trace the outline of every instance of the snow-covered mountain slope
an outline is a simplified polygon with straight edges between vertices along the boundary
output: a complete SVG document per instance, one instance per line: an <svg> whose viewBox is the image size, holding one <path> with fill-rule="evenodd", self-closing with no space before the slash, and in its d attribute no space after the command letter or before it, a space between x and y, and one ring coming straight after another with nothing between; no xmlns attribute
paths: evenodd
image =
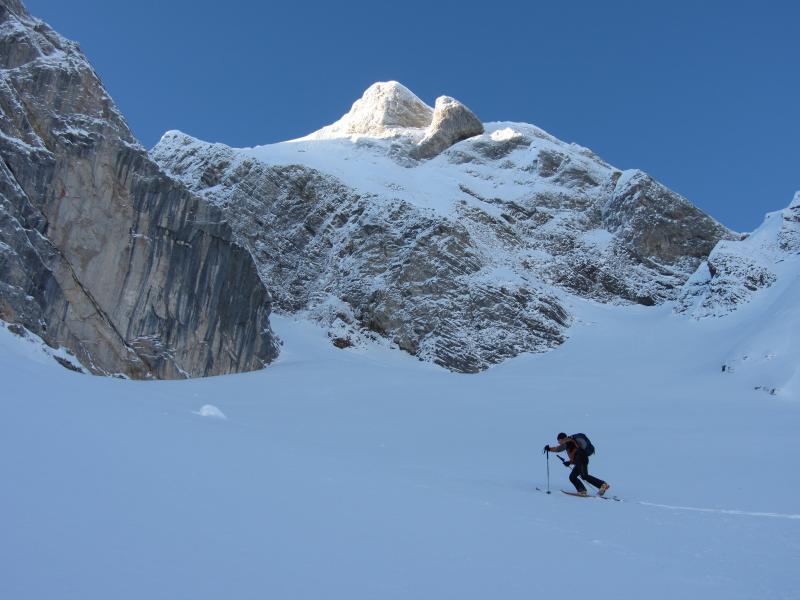
<svg viewBox="0 0 800 600"><path fill-rule="evenodd" d="M743 241L721 241L686 284L676 305L676 312L697 319L722 318L740 323L736 338L721 367L728 373L744 372L755 387L768 393L800 398L800 191L785 210L768 214L763 224Z"/></svg>
<svg viewBox="0 0 800 600"><path fill-rule="evenodd" d="M572 295L608 302L658 304L675 298L684 283L719 240L737 236L641 171L618 171L584 148L562 142L531 124L487 123L483 133L452 144L429 160L418 160L422 144L442 129L434 111L427 113L422 102L397 83L373 85L339 122L300 140L246 149L202 142L179 132L168 132L150 153L156 162L195 192L221 208L242 244L250 248L280 311L306 314L328 326L335 341L346 346L374 333L416 356L458 371L477 371L520 353L550 349L565 341L572 318L564 306ZM423 117L434 119L423 128Z"/></svg>
<svg viewBox="0 0 800 600"><path fill-rule="evenodd" d="M795 597L800 585L800 512L797 501L800 484L786 472L800 449L798 400L753 392L739 369L730 375L718 369L752 303L724 319L696 320L671 316L669 307L611 306L577 299L567 307L575 317L572 341L547 354L521 356L478 375L453 374L389 349L332 348L324 331L307 322L273 316L273 326L283 341L281 357L268 369L247 374L176 382L138 382L85 376L29 359L31 345L0 327L0 482L0 597L21 600L52 598L63 600L314 598L384 599L561 597L575 583L597 600L625 598L728 600ZM550 457L551 496L535 490L548 484L541 448L561 430L587 432L598 449L589 466L624 502L570 498L557 491L569 488L566 470Z"/></svg>

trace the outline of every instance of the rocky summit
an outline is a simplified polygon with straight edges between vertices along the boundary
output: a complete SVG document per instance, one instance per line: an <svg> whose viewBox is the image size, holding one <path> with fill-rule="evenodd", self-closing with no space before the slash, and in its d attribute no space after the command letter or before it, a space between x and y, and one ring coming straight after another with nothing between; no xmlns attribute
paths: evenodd
<svg viewBox="0 0 800 600"><path fill-rule="evenodd" d="M42 337L49 345L66 347L92 373L142 378L180 378L260 369L277 355L277 345L268 325L271 300L247 249L236 244L223 212L162 172L136 140L79 48L30 15L17 0L0 0L0 191L0 319L20 325Z"/></svg>

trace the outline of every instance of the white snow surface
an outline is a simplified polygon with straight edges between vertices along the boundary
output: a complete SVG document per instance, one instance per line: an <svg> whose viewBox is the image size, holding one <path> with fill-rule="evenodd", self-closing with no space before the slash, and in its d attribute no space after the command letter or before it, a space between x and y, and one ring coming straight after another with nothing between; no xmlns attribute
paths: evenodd
<svg viewBox="0 0 800 600"><path fill-rule="evenodd" d="M800 451L797 374L798 339L786 333L786 314L796 314L800 293L796 280L778 282L730 316L700 321L672 314L671 307L618 307L579 301L569 309L578 317L570 342L547 354L520 356L475 376L451 373L382 347L337 350L316 325L274 315L272 324L285 343L279 361L261 372L189 381L141 382L81 375L32 358L29 344L0 327L0 476L5 490L0 496L0 599L328 598L383 599L557 597L577 586L592 598L705 599L796 598L800 583L800 485L790 470ZM560 431L588 433L597 448L589 470L607 481L623 502L568 497L557 490L570 488L565 469L550 459L550 496L535 489L548 486L542 447ZM753 389L768 373L762 369L721 372L720 366L735 345L748 343L771 350L770 367L794 373L794 386L772 396ZM227 420L198 418L193 412L207 403L226 413Z"/></svg>

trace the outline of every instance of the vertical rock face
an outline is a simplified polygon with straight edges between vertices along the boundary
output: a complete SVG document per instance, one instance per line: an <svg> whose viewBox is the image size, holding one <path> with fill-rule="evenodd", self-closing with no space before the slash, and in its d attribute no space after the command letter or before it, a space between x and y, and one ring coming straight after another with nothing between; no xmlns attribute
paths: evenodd
<svg viewBox="0 0 800 600"><path fill-rule="evenodd" d="M249 253L232 242L231 231L219 211L164 174L140 147L79 48L30 16L16 0L0 0L0 193L0 319L22 323L51 344L67 346L94 373L166 378L210 375L257 369L276 357L277 347L269 327L270 296L259 278Z"/></svg>

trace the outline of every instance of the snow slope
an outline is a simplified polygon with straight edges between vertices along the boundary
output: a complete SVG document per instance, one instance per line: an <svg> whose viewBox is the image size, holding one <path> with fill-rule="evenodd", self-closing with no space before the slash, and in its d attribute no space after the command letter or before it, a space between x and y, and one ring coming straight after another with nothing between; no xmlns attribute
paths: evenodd
<svg viewBox="0 0 800 600"><path fill-rule="evenodd" d="M760 318L765 332L778 330L754 302L723 319L696 320L671 314L670 307L617 307L575 300L573 340L550 353L518 357L477 375L455 374L382 347L337 350L318 326L276 316L272 324L285 343L279 362L262 372L181 382L139 382L84 376L30 358L31 347L0 327L0 478L5 486L0 498L0 597L16 599L337 598L532 598L579 592L598 598L797 598L800 551L800 486L789 469L799 450L797 396L764 394L752 388L746 372L721 373L720 366L747 320ZM550 460L552 496L535 490L547 484L542 449L560 430L588 432L598 449L590 469L607 480L624 502L571 498L556 491L569 488L565 468ZM797 303L796 286L766 290ZM797 354L775 358L788 365Z"/></svg>

